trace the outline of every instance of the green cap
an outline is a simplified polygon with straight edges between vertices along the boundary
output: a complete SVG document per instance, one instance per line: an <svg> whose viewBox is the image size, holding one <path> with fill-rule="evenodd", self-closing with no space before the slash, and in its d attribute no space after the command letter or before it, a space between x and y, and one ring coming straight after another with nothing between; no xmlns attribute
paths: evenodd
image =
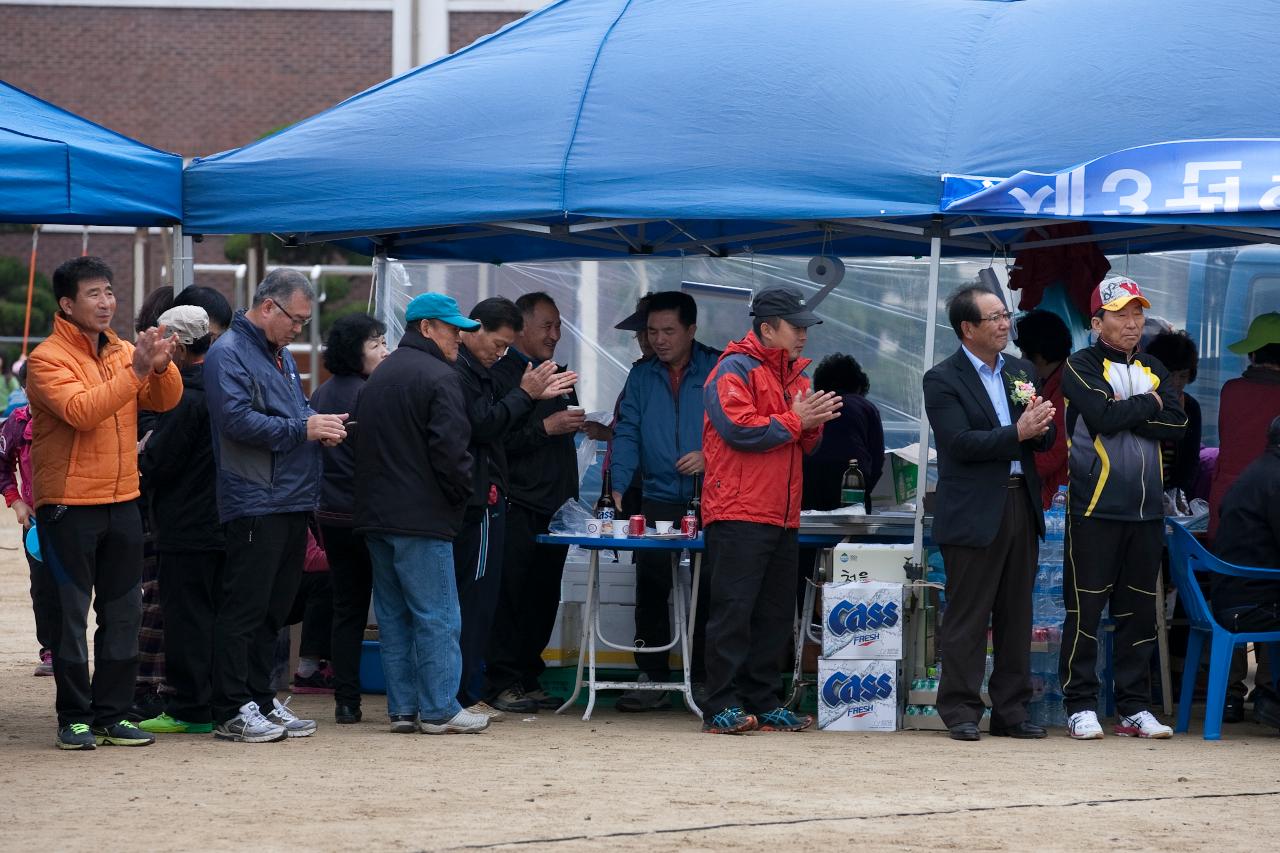
<svg viewBox="0 0 1280 853"><path fill-rule="evenodd" d="M1245 338L1227 347L1231 352L1242 355L1252 353L1268 345L1280 343L1280 312L1270 312L1256 316L1250 324L1248 332Z"/></svg>

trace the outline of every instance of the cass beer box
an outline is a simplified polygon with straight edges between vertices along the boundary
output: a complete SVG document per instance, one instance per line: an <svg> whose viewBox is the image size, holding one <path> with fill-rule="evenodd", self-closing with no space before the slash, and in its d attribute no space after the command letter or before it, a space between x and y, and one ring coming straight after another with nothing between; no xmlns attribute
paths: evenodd
<svg viewBox="0 0 1280 853"><path fill-rule="evenodd" d="M822 656L829 659L873 659L896 660L902 658L903 644L902 613L903 586L897 583L868 582L824 583L822 593Z"/></svg>
<svg viewBox="0 0 1280 853"><path fill-rule="evenodd" d="M907 581L906 567L913 555L913 545L905 544L841 543L833 547L833 572L831 580L838 583L876 581L892 583L903 583Z"/></svg>
<svg viewBox="0 0 1280 853"><path fill-rule="evenodd" d="M895 731L897 722L896 662L871 660L830 660L820 657L818 665L818 720L820 729L832 731Z"/></svg>

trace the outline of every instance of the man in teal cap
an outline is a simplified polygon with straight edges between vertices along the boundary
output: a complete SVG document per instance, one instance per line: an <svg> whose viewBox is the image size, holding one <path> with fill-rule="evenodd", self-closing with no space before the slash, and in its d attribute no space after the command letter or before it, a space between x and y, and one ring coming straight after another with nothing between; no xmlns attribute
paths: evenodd
<svg viewBox="0 0 1280 853"><path fill-rule="evenodd" d="M378 621L391 731L401 733L477 733L488 726L489 717L464 710L457 700L462 664L459 640L461 620L454 575L453 547L472 488L469 422L460 380L452 364L457 360L461 330L474 331L481 324L464 316L453 298L437 292L415 296L406 309L406 329L398 347L379 367L363 387L356 410L356 464L355 527L365 535L373 567L373 599Z"/></svg>

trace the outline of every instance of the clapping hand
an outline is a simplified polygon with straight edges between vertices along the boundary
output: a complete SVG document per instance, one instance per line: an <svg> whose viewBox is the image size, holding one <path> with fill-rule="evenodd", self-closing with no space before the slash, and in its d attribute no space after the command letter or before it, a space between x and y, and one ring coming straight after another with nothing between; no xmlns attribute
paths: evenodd
<svg viewBox="0 0 1280 853"><path fill-rule="evenodd" d="M165 329L161 326L145 330L137 336L133 357L132 367L139 380L143 380L152 372L163 373L171 362L176 346L176 339L171 336L166 337L164 333Z"/></svg>
<svg viewBox="0 0 1280 853"><path fill-rule="evenodd" d="M798 394L792 406L792 411L800 417L803 430L810 430L838 417L843 402L840 395L829 391L824 391L808 395Z"/></svg>
<svg viewBox="0 0 1280 853"><path fill-rule="evenodd" d="M1047 432L1057 411L1047 398L1035 397L1030 402L1018 420L1016 425L1019 441L1024 441L1041 437Z"/></svg>
<svg viewBox="0 0 1280 853"><path fill-rule="evenodd" d="M535 368L531 364L527 365L519 386L534 400L550 399L568 393L579 378L575 372L567 371L557 373L558 367L554 361L546 360Z"/></svg>

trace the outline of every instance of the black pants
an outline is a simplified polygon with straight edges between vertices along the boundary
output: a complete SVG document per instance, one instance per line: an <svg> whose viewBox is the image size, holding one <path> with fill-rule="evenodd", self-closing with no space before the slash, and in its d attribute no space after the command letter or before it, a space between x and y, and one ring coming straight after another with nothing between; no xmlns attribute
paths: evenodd
<svg viewBox="0 0 1280 853"><path fill-rule="evenodd" d="M636 556L635 613L635 643L646 646L665 645L672 637L669 601L672 589L672 553L637 551ZM694 682L705 681L704 653L710 583L710 574L705 565L701 577L699 596L702 605L697 612L691 640L691 677ZM670 680L669 651L635 653L636 666L653 681L660 682ZM644 499L641 510L647 521L673 521L678 526L687 506Z"/></svg>
<svg viewBox="0 0 1280 853"><path fill-rule="evenodd" d="M1280 602L1270 601L1213 610L1214 616L1220 625L1234 633L1247 633L1280 631ZM1257 667L1255 673L1255 690L1275 700L1276 694L1271 674L1270 661L1267 647L1262 644L1254 644L1257 655ZM1231 689L1238 687L1234 682L1228 685L1228 695L1234 694L1243 699L1245 695L1243 682L1239 684L1238 691ZM1245 647L1240 645L1235 652L1242 657ZM1247 659L1243 668L1247 672ZM1235 669L1235 661L1233 657L1233 672ZM1242 682L1243 673L1239 676Z"/></svg>
<svg viewBox="0 0 1280 853"><path fill-rule="evenodd" d="M1127 716L1150 707L1150 663L1156 644L1156 579L1160 570L1163 545L1163 520L1129 522L1069 516L1067 523L1063 582L1066 617L1063 629L1059 668L1067 715L1086 710L1097 710L1099 684L1096 672L1100 616L1109 603L1114 627L1114 683L1117 713Z"/></svg>
<svg viewBox="0 0 1280 853"><path fill-rule="evenodd" d="M212 723L211 708L214 631L218 596L225 556L221 551L163 552L159 553L160 601L165 625L164 644L167 683L173 692L166 701L166 712L176 719L193 723Z"/></svg>
<svg viewBox="0 0 1280 853"><path fill-rule="evenodd" d="M469 508L464 525L453 542L455 575L461 618L460 644L462 664L458 701L465 709L486 697L485 674L486 657L501 589L507 507L505 497L499 496L497 503L481 508Z"/></svg>
<svg viewBox="0 0 1280 853"><path fill-rule="evenodd" d="M372 592L372 569L364 536L347 527L321 525L321 535L329 564L332 589L332 619L330 645L330 658L334 672L334 703L359 709L361 702L359 669Z"/></svg>
<svg viewBox="0 0 1280 853"><path fill-rule="evenodd" d="M988 623L991 627L994 667L988 685L993 719L1010 726L1027 720L1027 704L1031 698L1030 645L1032 626L1032 596L1038 556L1037 527L1025 482L1020 479L1009 482L999 529L988 547L941 546L946 574L946 602L939 639L943 665L936 706L940 717L947 726L980 721L985 708L980 692L985 669Z"/></svg>
<svg viewBox="0 0 1280 853"><path fill-rule="evenodd" d="M299 648L299 656L326 661L330 659L333 609L333 597L330 573L326 571L304 572L299 582L293 605L285 622L286 626L301 623L302 627Z"/></svg>
<svg viewBox="0 0 1280 853"><path fill-rule="evenodd" d="M722 521L709 524L705 531L706 559L711 574L705 662L709 697L704 712L706 719L730 707L740 707L753 714L770 711L780 706L781 688L780 673L784 656L792 641L795 577L798 570L798 532L794 529L741 521Z"/></svg>
<svg viewBox="0 0 1280 853"><path fill-rule="evenodd" d="M29 565L30 591L37 638L41 651L51 650L60 629L58 611L58 588L42 563L26 551L24 546L23 551Z"/></svg>
<svg viewBox="0 0 1280 853"><path fill-rule="evenodd" d="M212 711L216 722L224 721L236 716L241 706L253 700L264 714L271 710L274 693L269 686L276 638L291 612L302 577L306 547L307 513L287 513L236 519L225 525L226 557L215 625Z"/></svg>
<svg viewBox="0 0 1280 853"><path fill-rule="evenodd" d="M107 725L122 721L132 703L138 664L138 630L141 612L142 525L137 503L129 502L91 506L41 506L37 511L38 531L45 568L57 590L56 608L57 630L53 644L57 715L60 727L76 723ZM94 637L94 674L90 679L86 630L91 595L98 625Z"/></svg>
<svg viewBox="0 0 1280 853"><path fill-rule="evenodd" d="M526 691L540 689L539 677L546 668L541 656L551 636L559 606L563 569L568 547L534 543L535 536L545 533L551 516L511 502L507 513L500 595L491 633L486 670L487 695L493 696L519 683Z"/></svg>

